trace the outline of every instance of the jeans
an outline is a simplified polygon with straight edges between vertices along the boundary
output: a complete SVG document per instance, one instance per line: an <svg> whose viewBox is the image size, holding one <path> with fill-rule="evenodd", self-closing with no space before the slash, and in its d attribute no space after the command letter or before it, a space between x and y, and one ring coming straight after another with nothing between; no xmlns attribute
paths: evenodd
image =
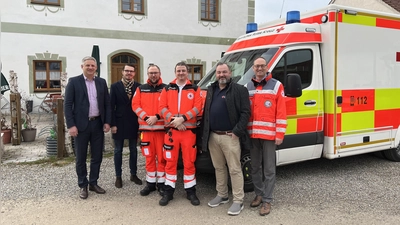
<svg viewBox="0 0 400 225"><path fill-rule="evenodd" d="M122 156L124 141L124 139L120 140L115 140L114 138L114 143L115 147L114 152L114 158L115 172L117 177L121 177L122 173ZM131 175L136 175L137 173L137 139L135 138L133 139L129 139L129 149L130 153L129 158L129 166Z"/></svg>

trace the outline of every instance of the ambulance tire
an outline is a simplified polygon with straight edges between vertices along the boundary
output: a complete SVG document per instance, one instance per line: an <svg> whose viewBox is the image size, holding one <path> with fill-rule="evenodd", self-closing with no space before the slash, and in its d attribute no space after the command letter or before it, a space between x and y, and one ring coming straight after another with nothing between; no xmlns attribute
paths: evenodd
<svg viewBox="0 0 400 225"><path fill-rule="evenodd" d="M384 154L387 159L392 161L399 162L400 162L400 143L397 147L397 148L387 150L383 151Z"/></svg>
<svg viewBox="0 0 400 225"><path fill-rule="evenodd" d="M250 154L248 153L243 153L243 154L240 161L241 161L241 165L244 181L244 188L243 186L244 192L250 192L254 191L254 187L252 181L251 170L251 166L250 161L251 163ZM228 185L229 189L232 189L232 185L231 180L229 175L228 178Z"/></svg>
<svg viewBox="0 0 400 225"><path fill-rule="evenodd" d="M241 164L244 181L244 192L252 192L254 189L251 173L251 159L250 154L248 151L247 153L243 153L241 157Z"/></svg>

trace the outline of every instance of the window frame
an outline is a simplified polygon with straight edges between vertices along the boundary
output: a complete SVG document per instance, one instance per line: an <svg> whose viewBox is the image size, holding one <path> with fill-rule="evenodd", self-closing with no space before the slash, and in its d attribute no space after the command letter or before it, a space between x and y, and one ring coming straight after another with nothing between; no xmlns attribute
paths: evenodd
<svg viewBox="0 0 400 225"><path fill-rule="evenodd" d="M130 2L130 6L132 10L124 10L123 7L124 3L123 1L125 0L120 0L120 9L121 13L135 14L144 15L146 14L146 9L145 11L146 5L146 1L144 0L139 0L140 2L141 7L141 11L135 11L135 1L137 0L127 0Z"/></svg>
<svg viewBox="0 0 400 225"><path fill-rule="evenodd" d="M199 16L201 21L218 22L220 21L220 5L221 1L220 0L199 0ZM211 18L210 19L211 10L210 12L211 5L210 1L215 1L215 4L212 5L216 8L215 9L213 12L215 12L215 19ZM205 5L205 11L203 10L202 9L203 5ZM203 12L205 12L205 17L203 17ZM204 3L202 2L204 1Z"/></svg>
<svg viewBox="0 0 400 225"><path fill-rule="evenodd" d="M204 76L203 71L203 65L199 64L188 64L189 69L188 72L188 78L191 78L189 79L192 84L196 84L197 85ZM198 82L195 82L195 78L195 73L194 71L195 67L200 67L200 71L197 73L196 74L200 74L200 79L196 80Z"/></svg>
<svg viewBox="0 0 400 225"><path fill-rule="evenodd" d="M292 73L298 73L301 78L302 89L306 89L307 87L311 86L313 80L314 58L313 54L313 50L309 48L306 48L302 49L296 49L290 50L284 53L284 54L279 60L272 71L271 71L273 78L279 80L285 87L286 83L287 74ZM311 65L307 65L309 66L309 70L307 76L307 77L302 73L298 72L301 71L297 69L298 66L301 66L301 63L293 64L289 64L288 59L288 54L296 54L296 52L302 52L300 51L308 52L310 55L310 59L302 62L304 64L304 62L307 62ZM276 71L277 68L283 68L283 72L282 77L278 77L277 78L278 74ZM296 65L296 70L289 71L290 67L294 66L292 65ZM283 66L278 66L283 60ZM302 65L304 69L304 65Z"/></svg>
<svg viewBox="0 0 400 225"><path fill-rule="evenodd" d="M32 67L33 73L33 91L34 93L45 92L60 92L61 90L61 80L59 81L60 83L60 87L58 88L52 88L50 87L51 81L50 72L56 70L51 70L50 67L50 63L55 63L53 62L59 63L60 67L59 66L60 80L63 72L63 64L62 60L52 60L34 59L32 62L33 69ZM37 86L37 82L36 73L38 71L44 71L42 70L36 70L36 63L38 63L39 62L44 62L46 65L46 78L45 82L47 87L45 88L39 88L39 86Z"/></svg>
<svg viewBox="0 0 400 225"><path fill-rule="evenodd" d="M49 2L47 1L49 0L43 0L43 2L38 2L38 0L30 0L30 3L33 4L45 5L54 6L61 6L61 0L57 0L57 3Z"/></svg>

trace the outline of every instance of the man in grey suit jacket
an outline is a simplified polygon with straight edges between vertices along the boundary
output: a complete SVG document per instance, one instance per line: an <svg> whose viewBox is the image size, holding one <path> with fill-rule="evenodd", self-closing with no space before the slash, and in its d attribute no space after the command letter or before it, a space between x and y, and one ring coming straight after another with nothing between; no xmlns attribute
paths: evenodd
<svg viewBox="0 0 400 225"><path fill-rule="evenodd" d="M98 186L97 181L99 177L100 167L103 158L104 136L104 132L108 132L110 129L111 115L110 98L107 85L105 80L96 76L97 63L95 58L87 56L82 59L82 66L83 74L75 77L70 78L65 93L64 111L67 127L69 130L69 134L75 138L76 170L78 178L78 185L80 188L80 198L85 199L88 197L88 184L89 190L100 194L104 194L105 190ZM86 167L87 152L89 141L91 148L91 159L89 181L87 178L87 165Z"/></svg>

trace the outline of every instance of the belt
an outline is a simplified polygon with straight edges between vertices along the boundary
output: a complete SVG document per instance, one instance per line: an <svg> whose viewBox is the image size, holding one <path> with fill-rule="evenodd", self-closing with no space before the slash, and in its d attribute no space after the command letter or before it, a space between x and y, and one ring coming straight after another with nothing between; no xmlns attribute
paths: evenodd
<svg viewBox="0 0 400 225"><path fill-rule="evenodd" d="M89 121L93 121L101 117L99 116L95 116L97 117L89 117L88 119Z"/></svg>
<svg viewBox="0 0 400 225"><path fill-rule="evenodd" d="M227 133L231 133L233 131L221 131L213 130L212 132L216 133L214 134L223 135L227 135Z"/></svg>

